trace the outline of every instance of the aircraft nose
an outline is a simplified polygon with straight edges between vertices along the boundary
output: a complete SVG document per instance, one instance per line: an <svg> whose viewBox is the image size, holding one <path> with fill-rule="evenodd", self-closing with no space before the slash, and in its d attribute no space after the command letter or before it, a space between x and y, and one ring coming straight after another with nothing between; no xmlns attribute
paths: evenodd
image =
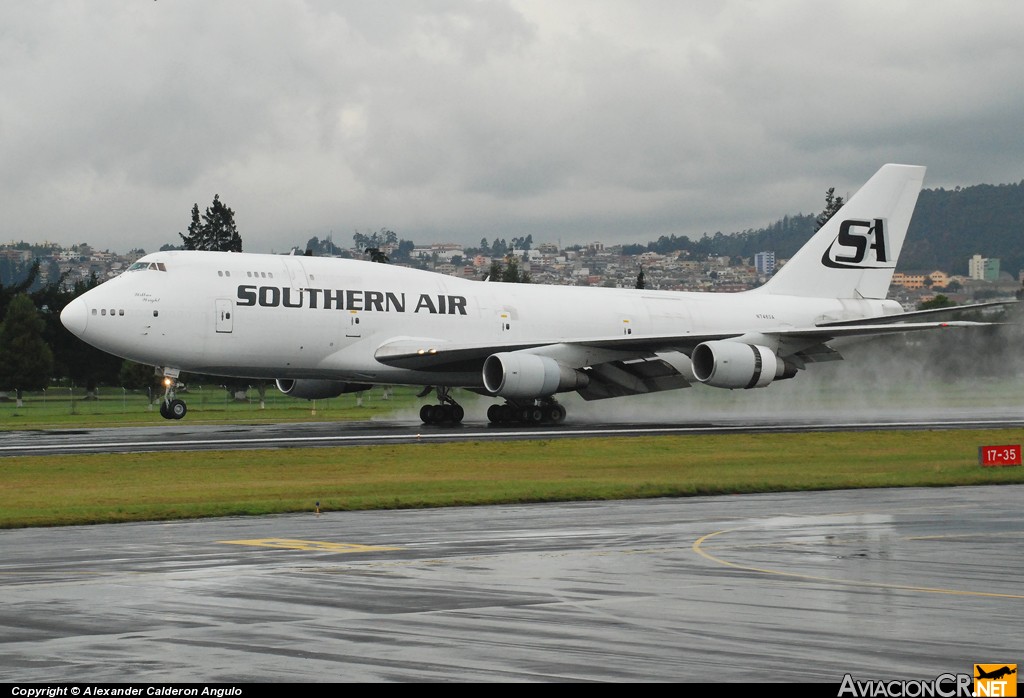
<svg viewBox="0 0 1024 698"><path fill-rule="evenodd" d="M83 299L80 297L69 302L62 311L60 317L62 323L70 332L79 337L83 335L86 329L89 315L89 311L88 307Z"/></svg>

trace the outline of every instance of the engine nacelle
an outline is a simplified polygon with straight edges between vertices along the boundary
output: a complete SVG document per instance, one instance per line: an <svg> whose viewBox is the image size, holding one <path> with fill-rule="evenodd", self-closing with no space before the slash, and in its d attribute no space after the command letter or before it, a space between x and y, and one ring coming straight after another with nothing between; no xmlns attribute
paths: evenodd
<svg viewBox="0 0 1024 698"><path fill-rule="evenodd" d="M283 393L291 397L310 400L334 398L344 393L361 391L370 389L372 385L317 379L277 379L276 384L278 389Z"/></svg>
<svg viewBox="0 0 1024 698"><path fill-rule="evenodd" d="M692 351L691 358L693 373L698 381L714 387L733 389L747 389L767 386L775 379L792 377L796 372L796 367L787 366L770 348L762 346L729 341L712 341L700 344Z"/></svg>
<svg viewBox="0 0 1024 698"><path fill-rule="evenodd" d="M482 374L484 386L492 395L515 399L529 399L545 397L561 392L583 388L589 383L589 378L583 373L560 364L554 358L521 352L504 352L490 355L485 361Z"/></svg>

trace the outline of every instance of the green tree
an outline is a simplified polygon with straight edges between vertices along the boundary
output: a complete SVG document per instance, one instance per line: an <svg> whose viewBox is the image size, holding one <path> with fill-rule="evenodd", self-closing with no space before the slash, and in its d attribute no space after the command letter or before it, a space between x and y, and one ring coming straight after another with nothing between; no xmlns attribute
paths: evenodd
<svg viewBox="0 0 1024 698"><path fill-rule="evenodd" d="M10 303L3 321L0 325L0 387L16 390L18 407L22 406L22 391L27 390L39 390L47 387L53 368L53 355L43 338L44 322L31 299L25 294L19 294Z"/></svg>
<svg viewBox="0 0 1024 698"><path fill-rule="evenodd" d="M100 284L96 275L92 274L88 280L76 282L71 290L64 289L62 280L49 284L32 296L46 323L44 338L54 354L55 375L71 378L77 385L85 385L89 399L94 399L98 383L116 384L121 363L121 359L85 343L66 329L60 321L60 313L71 300Z"/></svg>
<svg viewBox="0 0 1024 698"><path fill-rule="evenodd" d="M128 360L124 360L118 375L122 387L132 390L143 390L152 387L158 382L154 367L141 364Z"/></svg>
<svg viewBox="0 0 1024 698"><path fill-rule="evenodd" d="M644 271L641 265L636 281L635 286L636 289L645 289L646 285Z"/></svg>
<svg viewBox="0 0 1024 698"><path fill-rule="evenodd" d="M402 239L399 242L394 254L395 257L401 260L409 260L414 249L415 249L415 245L414 241Z"/></svg>
<svg viewBox="0 0 1024 698"><path fill-rule="evenodd" d="M815 231L820 230L835 214L843 206L844 202L843 197L835 197L835 188L831 187L826 192L826 206L822 213L817 216Z"/></svg>
<svg viewBox="0 0 1024 698"><path fill-rule="evenodd" d="M398 237L394 231L386 228L381 228L380 230L369 235L364 234L357 231L353 234L353 239L356 249L363 251L367 251L372 248L379 249L386 246L395 246L399 244Z"/></svg>
<svg viewBox="0 0 1024 698"><path fill-rule="evenodd" d="M153 366L144 365L124 359L118 376L122 387L131 390L145 390L150 406L159 393L160 379Z"/></svg>
<svg viewBox="0 0 1024 698"><path fill-rule="evenodd" d="M525 251L530 249L533 241L532 234L522 237L513 237L510 244L510 249L515 250L520 250Z"/></svg>
<svg viewBox="0 0 1024 698"><path fill-rule="evenodd" d="M516 257L512 255L505 256L504 264L500 261L493 258L485 279L489 281L494 281L508 283L532 283L532 278L530 274L522 270Z"/></svg>
<svg viewBox="0 0 1024 698"><path fill-rule="evenodd" d="M186 250L200 250L242 252L242 241L234 221L234 211L220 202L219 195L215 195L213 202L200 217L198 204L194 204L187 235L179 233Z"/></svg>
<svg viewBox="0 0 1024 698"><path fill-rule="evenodd" d="M942 294L938 294L933 299L919 303L916 308L919 310L926 310L950 307L955 307L956 303L952 301L946 296Z"/></svg>
<svg viewBox="0 0 1024 698"><path fill-rule="evenodd" d="M485 278L488 281L501 281L502 271L502 266L500 261L496 259L492 259L492 260Z"/></svg>

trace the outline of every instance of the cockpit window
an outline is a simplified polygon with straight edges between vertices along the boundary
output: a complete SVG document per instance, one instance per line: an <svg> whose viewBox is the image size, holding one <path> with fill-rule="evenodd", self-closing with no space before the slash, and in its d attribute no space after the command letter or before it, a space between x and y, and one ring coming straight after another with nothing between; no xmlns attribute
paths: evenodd
<svg viewBox="0 0 1024 698"><path fill-rule="evenodd" d="M144 262L135 262L126 271L130 272L144 270L154 270L164 272L168 271L167 270L165 263L159 262L152 262L148 263Z"/></svg>

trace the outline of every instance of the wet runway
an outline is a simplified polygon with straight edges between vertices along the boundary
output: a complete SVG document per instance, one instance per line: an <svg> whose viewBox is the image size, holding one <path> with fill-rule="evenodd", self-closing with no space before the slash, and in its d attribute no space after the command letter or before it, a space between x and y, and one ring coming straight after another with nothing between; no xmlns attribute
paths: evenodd
<svg viewBox="0 0 1024 698"><path fill-rule="evenodd" d="M416 420L208 425L176 422L147 426L108 428L55 429L0 432L0 456L141 452L146 451L196 451L200 450L317 447L405 443L421 441L442 442L481 440L497 441L615 436L619 437L664 435L916 429L978 429L1024 427L1024 414L950 413L917 418L825 419L781 417L773 419L729 418L675 423L656 422L636 424L601 422L568 423L556 426L493 426L481 421L452 426L425 425Z"/></svg>
<svg viewBox="0 0 1024 698"><path fill-rule="evenodd" d="M945 672L971 672L973 662L1020 662L1024 520L1024 485L986 487L843 491L607 502L339 513L0 531L0 681L659 681L840 682L846 672L858 679L928 679Z"/></svg>

